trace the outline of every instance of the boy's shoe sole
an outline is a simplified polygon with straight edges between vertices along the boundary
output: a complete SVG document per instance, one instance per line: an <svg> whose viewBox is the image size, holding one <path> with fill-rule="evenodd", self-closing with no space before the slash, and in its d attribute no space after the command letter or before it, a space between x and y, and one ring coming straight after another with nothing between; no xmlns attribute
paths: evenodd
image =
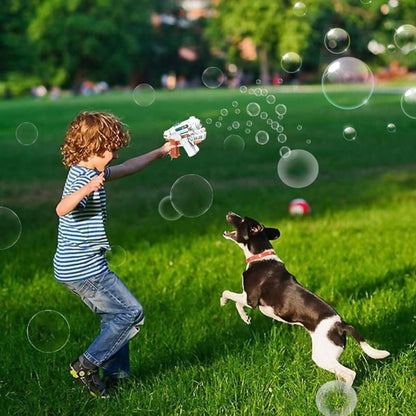
<svg viewBox="0 0 416 416"><path fill-rule="evenodd" d="M78 359L69 365L69 371L72 377L78 381L81 384L88 389L89 393L94 397L103 398L109 398L109 395L102 380L100 378L98 374L98 369L88 369L83 367Z"/></svg>

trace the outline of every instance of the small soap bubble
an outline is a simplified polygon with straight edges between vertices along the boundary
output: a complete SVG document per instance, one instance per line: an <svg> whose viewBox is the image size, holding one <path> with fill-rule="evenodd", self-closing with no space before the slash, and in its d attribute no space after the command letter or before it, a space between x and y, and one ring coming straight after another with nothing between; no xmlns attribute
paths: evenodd
<svg viewBox="0 0 416 416"><path fill-rule="evenodd" d="M279 126L280 126L279 123L280 122L274 121L271 123L271 128L274 130L278 130Z"/></svg>
<svg viewBox="0 0 416 416"><path fill-rule="evenodd" d="M315 157L309 152L302 149L294 149L290 151L290 155L281 158L278 163L277 170L279 178L288 186L295 188L303 188L312 184L318 176L319 172L319 165Z"/></svg>
<svg viewBox="0 0 416 416"><path fill-rule="evenodd" d="M302 125L297 125L297 130L300 131L304 128L303 127Z"/></svg>
<svg viewBox="0 0 416 416"><path fill-rule="evenodd" d="M252 102L247 105L246 110L249 115L253 117L257 116L260 114L261 108L259 104L255 102Z"/></svg>
<svg viewBox="0 0 416 416"><path fill-rule="evenodd" d="M106 251L105 256L107 260L110 267L118 267L125 263L127 256L125 249L122 247L117 245L113 245Z"/></svg>
<svg viewBox="0 0 416 416"><path fill-rule="evenodd" d="M206 120L206 124L210 125L211 123L212 125L212 119L211 118L207 118Z"/></svg>
<svg viewBox="0 0 416 416"><path fill-rule="evenodd" d="M238 129L240 127L240 123L237 121L233 121L232 124L232 128L234 129Z"/></svg>
<svg viewBox="0 0 416 416"><path fill-rule="evenodd" d="M281 133L280 133L277 138L277 139L279 142L280 143L285 143L287 140L287 136L285 134Z"/></svg>
<svg viewBox="0 0 416 416"><path fill-rule="evenodd" d="M324 40L324 45L328 51L334 54L340 54L348 50L350 43L350 37L347 31L341 28L331 28L326 34Z"/></svg>
<svg viewBox="0 0 416 416"><path fill-rule="evenodd" d="M275 106L275 111L277 115L281 116L285 115L287 111L287 107L283 104L279 104Z"/></svg>
<svg viewBox="0 0 416 416"><path fill-rule="evenodd" d="M237 106L238 108L238 101L233 101L232 103L232 107L236 108Z"/></svg>
<svg viewBox="0 0 416 416"><path fill-rule="evenodd" d="M213 89L219 88L223 83L225 79L225 77L223 73L219 68L215 67L208 67L203 71L202 76L202 81L204 85L208 88Z"/></svg>
<svg viewBox="0 0 416 416"><path fill-rule="evenodd" d="M254 123L250 120L247 120L246 122L246 126L251 127L253 124Z"/></svg>
<svg viewBox="0 0 416 416"><path fill-rule="evenodd" d="M256 79L256 85L261 85L261 79Z"/></svg>
<svg viewBox="0 0 416 416"><path fill-rule="evenodd" d="M290 156L291 150L288 146L283 146L279 149L279 153L282 158L285 158Z"/></svg>
<svg viewBox="0 0 416 416"><path fill-rule="evenodd" d="M158 211L159 213L165 220L172 221L179 219L182 215L177 211L175 209L172 205L170 195L167 195L161 199L158 205Z"/></svg>
<svg viewBox="0 0 416 416"><path fill-rule="evenodd" d="M226 108L222 108L220 112L223 117L224 115L224 117L228 115L228 110Z"/></svg>
<svg viewBox="0 0 416 416"><path fill-rule="evenodd" d="M33 144L37 141L38 137L38 130L36 126L32 123L30 122L23 122L16 128L15 135L17 141L22 145L28 146Z"/></svg>
<svg viewBox="0 0 416 416"><path fill-rule="evenodd" d="M393 123L389 123L387 126L387 131L390 133L395 133L396 131L396 125Z"/></svg>
<svg viewBox="0 0 416 416"><path fill-rule="evenodd" d="M269 135L267 132L263 130L260 130L256 133L255 138L256 142L261 145L264 145L268 143L269 139Z"/></svg>
<svg viewBox="0 0 416 416"><path fill-rule="evenodd" d="M397 29L394 34L394 43L402 52L406 54L415 49L416 49L416 26L409 24L404 24Z"/></svg>
<svg viewBox="0 0 416 416"><path fill-rule="evenodd" d="M305 16L307 12L307 8L305 4L303 2L299 1L295 3L293 7L293 12L296 16L301 17Z"/></svg>
<svg viewBox="0 0 416 416"><path fill-rule="evenodd" d="M246 134L250 134L251 133L251 129L247 128L246 127L245 132Z"/></svg>
<svg viewBox="0 0 416 416"><path fill-rule="evenodd" d="M194 174L188 174L177 179L170 189L170 197L172 205L176 211L186 217L198 217L204 214L211 207L213 200L213 190L211 185L204 177Z"/></svg>
<svg viewBox="0 0 416 416"><path fill-rule="evenodd" d="M262 112L260 113L260 117L262 120L266 120L268 117L268 113L266 112Z"/></svg>
<svg viewBox="0 0 416 416"><path fill-rule="evenodd" d="M218 120L215 124L216 127L218 128L222 127L222 123L219 121Z"/></svg>
<svg viewBox="0 0 416 416"><path fill-rule="evenodd" d="M65 347L70 337L70 327L66 318L60 313L54 310L42 310L31 317L26 328L26 333L29 343L38 351L44 353L54 353Z"/></svg>
<svg viewBox="0 0 416 416"><path fill-rule="evenodd" d="M357 133L354 127L350 126L346 126L343 131L343 135L344 139L348 141L352 141L356 140L357 136Z"/></svg>
<svg viewBox="0 0 416 416"><path fill-rule="evenodd" d="M402 95L401 100L401 106L402 110L407 117L414 119L416 119L416 87L413 87L409 89Z"/></svg>
<svg viewBox="0 0 416 416"><path fill-rule="evenodd" d="M248 90L247 86L243 85L241 87L240 85L239 91L244 94L245 92L246 94Z"/></svg>
<svg viewBox="0 0 416 416"><path fill-rule="evenodd" d="M316 404L320 412L325 416L346 416L352 413L356 406L357 398L355 391L352 386L350 386L345 383L338 380L334 380L326 383L322 386L321 386L316 395Z"/></svg>
<svg viewBox="0 0 416 416"><path fill-rule="evenodd" d="M238 114L236 115L240 114L240 109L238 108L235 109L235 114Z"/></svg>
<svg viewBox="0 0 416 416"><path fill-rule="evenodd" d="M134 89L132 95L134 100L136 104L143 107L147 107L151 105L155 100L156 94L154 88L150 85L146 83L144 83L137 85Z"/></svg>
<svg viewBox="0 0 416 416"><path fill-rule="evenodd" d="M266 102L269 104L274 104L276 101L276 97L273 95L268 95L266 98Z"/></svg>
<svg viewBox="0 0 416 416"><path fill-rule="evenodd" d="M277 130L278 133L282 133L284 131L284 127L283 126L279 124L276 130Z"/></svg>
<svg viewBox="0 0 416 416"><path fill-rule="evenodd" d="M298 72L301 68L302 64L302 60L300 56L297 53L293 52L289 52L285 54L284 54L281 59L281 66L284 71L288 73L294 73Z"/></svg>

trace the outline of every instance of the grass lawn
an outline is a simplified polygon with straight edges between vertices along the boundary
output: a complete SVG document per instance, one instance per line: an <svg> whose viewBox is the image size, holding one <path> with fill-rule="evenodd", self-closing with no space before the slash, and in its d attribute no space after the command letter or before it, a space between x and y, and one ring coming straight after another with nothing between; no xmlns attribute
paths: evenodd
<svg viewBox="0 0 416 416"><path fill-rule="evenodd" d="M340 361L358 373L354 385L357 396L356 415L416 415L416 309L416 238L415 229L416 207L415 120L406 117L400 109L400 91L376 90L367 105L354 110L342 110L330 105L318 88L265 88L257 85L257 91L195 89L179 91L156 91L156 101L148 107L137 106L128 92L91 97L67 97L55 101L24 98L0 102L0 206L13 210L21 220L22 232L16 244L0 253L0 330L1 336L0 415L241 415L318 416L315 396L322 385L335 376L313 365L309 335L303 328L275 322L254 310L250 327L241 321L232 302L221 308L218 301L223 290L240 291L244 259L240 248L222 238L222 232L230 227L224 218L228 211L253 217L281 230L281 238L273 243L278 255L300 282L324 298L376 348L389 350L392 356L379 361L366 357L351 338ZM140 334L131 343L132 378L107 401L93 399L73 381L66 366L86 349L99 327L99 321L80 300L53 279L52 260L56 244L57 218L55 212L66 176L59 150L67 126L80 110L110 110L128 124L133 135L130 147L119 152L120 161L162 145L163 130L192 115L200 118L209 133L196 156L190 159L182 149L179 160L161 159L137 175L106 184L108 203L107 233L114 248L113 268L146 308L146 322ZM159 215L158 206L177 179L190 173L204 177L213 189L213 202L206 214L169 221ZM276 170L282 146L310 151L320 165L317 179L306 188L291 188L281 181ZM295 219L287 214L287 204L294 198L305 198L312 206L312 215ZM13 218L5 208L0 208L0 247L13 239ZM32 145L20 145L14 134L21 123L33 123L39 135ZM231 134L239 135L246 147L227 148L223 142ZM254 101L262 108L258 117L249 117L245 107ZM284 127L285 141L266 121L269 117ZM257 144L254 134L261 129L270 135L265 145ZM354 127L357 139L349 141L342 138L345 127ZM277 104L285 104L287 111L280 120L274 109ZM48 310L43 321L36 326L37 313ZM394 133L387 130L389 122L396 126Z"/></svg>

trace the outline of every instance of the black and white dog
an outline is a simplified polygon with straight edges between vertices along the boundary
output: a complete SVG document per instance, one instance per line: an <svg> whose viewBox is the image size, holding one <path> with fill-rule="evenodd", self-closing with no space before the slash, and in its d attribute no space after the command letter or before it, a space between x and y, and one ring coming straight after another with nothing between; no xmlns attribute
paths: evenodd
<svg viewBox="0 0 416 416"><path fill-rule="evenodd" d="M223 292L220 302L223 307L229 300L233 300L240 316L245 323L250 324L250 318L245 311L244 307L254 308L258 307L263 314L274 319L291 324L298 324L304 326L310 334L312 339L312 359L320 367L334 373L339 378L343 379L347 384L352 385L356 372L340 364L338 360L346 345L346 334L353 336L367 355L376 359L386 358L390 352L372 348L352 326L345 323L336 311L319 297L299 284L293 275L287 271L282 261L276 254L269 240L276 240L280 235L280 231L275 228L267 228L254 219L246 217L241 217L234 213L228 213L226 219L236 230L229 232L224 232L224 237L237 243L243 251L246 257L247 267L243 274L243 290L241 294L231 292L227 290Z"/></svg>

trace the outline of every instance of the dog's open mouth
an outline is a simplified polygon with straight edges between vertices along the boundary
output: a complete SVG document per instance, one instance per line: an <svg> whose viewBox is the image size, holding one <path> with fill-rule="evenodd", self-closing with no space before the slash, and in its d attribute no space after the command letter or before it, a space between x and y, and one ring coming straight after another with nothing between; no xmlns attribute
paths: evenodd
<svg viewBox="0 0 416 416"><path fill-rule="evenodd" d="M223 233L223 237L228 238L230 238L235 239L236 237L236 231L224 231Z"/></svg>

